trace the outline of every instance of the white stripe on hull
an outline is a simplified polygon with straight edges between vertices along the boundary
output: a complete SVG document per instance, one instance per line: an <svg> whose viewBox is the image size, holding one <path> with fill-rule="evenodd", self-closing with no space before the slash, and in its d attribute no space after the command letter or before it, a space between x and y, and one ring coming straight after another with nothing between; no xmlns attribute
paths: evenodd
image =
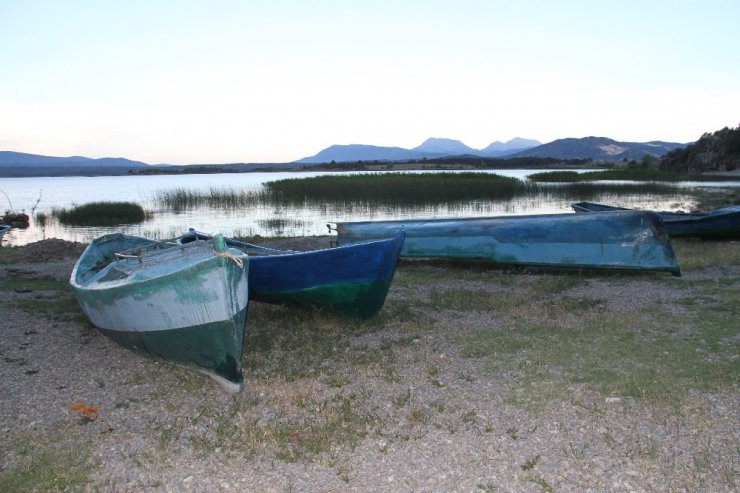
<svg viewBox="0 0 740 493"><path fill-rule="evenodd" d="M147 291L146 296L129 296L115 300L112 304L91 303L86 300L81 303L82 309L93 324L102 329L129 332L138 332L168 330L229 320L246 307L248 296L247 277L243 276L239 281L233 297L229 293L230 282L225 275L225 271L217 267L211 271L203 274L191 282L181 279L177 281L177 290L172 286L163 284L160 289L152 292Z"/></svg>

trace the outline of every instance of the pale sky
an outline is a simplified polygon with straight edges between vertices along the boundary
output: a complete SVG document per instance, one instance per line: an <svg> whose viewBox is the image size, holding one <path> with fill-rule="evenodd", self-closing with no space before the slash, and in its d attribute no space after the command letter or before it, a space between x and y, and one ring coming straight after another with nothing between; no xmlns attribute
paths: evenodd
<svg viewBox="0 0 740 493"><path fill-rule="evenodd" d="M453 138L477 149L518 136L547 142L564 137L604 136L623 141L694 141L704 133L740 123L740 0L635 0L608 1L508 0L378 0L368 1L228 0L0 0L0 150L60 156L121 157L155 163L286 162L309 156L332 144L366 144L412 148L429 137Z"/></svg>

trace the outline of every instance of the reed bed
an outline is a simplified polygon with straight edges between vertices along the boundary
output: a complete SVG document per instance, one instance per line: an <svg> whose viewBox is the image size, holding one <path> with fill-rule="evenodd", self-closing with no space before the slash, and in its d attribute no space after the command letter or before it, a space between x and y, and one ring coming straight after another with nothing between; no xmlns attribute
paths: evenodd
<svg viewBox="0 0 740 493"><path fill-rule="evenodd" d="M410 206L426 206L438 204L466 204L478 201L505 202L520 198L554 198L570 200L586 200L606 194L638 195L643 194L674 195L679 194L679 188L670 184L642 183L604 183L580 182L561 185L544 184L486 173L432 173L426 174L390 174L323 176L304 179L288 179L266 183L270 198L286 205L295 205L303 203L348 203L369 202L383 205Z"/></svg>
<svg viewBox="0 0 740 493"><path fill-rule="evenodd" d="M147 214L141 205L130 202L92 202L80 206L76 206L69 209L56 209L52 212L52 216L57 219L60 223L65 225L86 226L109 226L121 224L129 224L142 222L147 218Z"/></svg>
<svg viewBox="0 0 740 493"><path fill-rule="evenodd" d="M39 227L43 228L46 226L47 222L50 218L47 214L43 212L39 212L34 215L34 218L36 223Z"/></svg>
<svg viewBox="0 0 740 493"><path fill-rule="evenodd" d="M209 189L204 191L183 189L166 190L155 193L156 204L179 211L204 207L229 210L271 207L300 207L341 209L346 211L372 209L390 210L404 208L426 208L441 205L452 207L482 202L503 203L522 198L535 199L588 200L605 195L678 195L682 192L675 185L655 183L628 183L578 182L563 184L541 183L485 173L434 173L424 174L402 173L386 173L355 175L339 175L286 179L266 183L262 189Z"/></svg>
<svg viewBox="0 0 740 493"><path fill-rule="evenodd" d="M258 220L257 223L260 227L274 231L281 231L292 228L295 229L300 228L305 226L305 222L300 220L293 219L279 218L271 218L267 219Z"/></svg>
<svg viewBox="0 0 740 493"><path fill-rule="evenodd" d="M307 200L311 201L330 202L365 200L398 205L442 203L489 199L509 200L527 193L531 185L518 179L483 173L431 173L427 174L395 173L384 174L328 176L322 176L304 179L287 179L267 183L266 188L282 200L294 203Z"/></svg>
<svg viewBox="0 0 740 493"><path fill-rule="evenodd" d="M612 183L576 182L567 184L560 186L539 186L539 193L556 197L561 197L566 199L581 200L589 200L600 195L608 194L617 195L679 195L683 190L672 184L652 183L654 182L642 183Z"/></svg>
<svg viewBox="0 0 740 493"><path fill-rule="evenodd" d="M688 179L677 172L647 169L612 169L608 170L592 171L580 173L573 171L557 171L538 173L533 174L528 177L530 181L541 182L583 182L603 180L651 181L667 181L672 182Z"/></svg>
<svg viewBox="0 0 740 493"><path fill-rule="evenodd" d="M169 207L177 211L194 209L204 207L226 209L234 209L247 208L270 203L264 190L244 189L240 190L224 188L211 188L206 191L181 188L176 188L171 190L162 190L155 193L154 198L155 202L165 207Z"/></svg>

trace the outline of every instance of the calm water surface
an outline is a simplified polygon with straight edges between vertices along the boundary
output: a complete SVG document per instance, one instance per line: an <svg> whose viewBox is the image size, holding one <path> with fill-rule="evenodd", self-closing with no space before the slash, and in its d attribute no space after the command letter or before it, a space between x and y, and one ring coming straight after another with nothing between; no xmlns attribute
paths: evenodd
<svg viewBox="0 0 740 493"><path fill-rule="evenodd" d="M24 211L31 216L31 211L49 213L55 208L64 208L96 201L132 201L140 204L153 213L152 218L140 224L101 228L63 226L53 221L42 228L33 222L26 230L14 229L3 238L3 245L20 245L46 238L58 238L75 241L86 242L102 234L117 231L160 239L178 236L190 227L207 232L221 232L230 236L275 235L294 236L328 234L326 223L336 221L447 217L538 214L572 212L569 200L553 200L526 198L505 202L472 202L465 205L452 207L443 205L421 209L402 210L340 206L308 207L263 207L246 210L232 210L201 208L183 212L161 208L154 200L157 192L181 188L206 191L210 189L260 189L265 182L290 178L303 178L324 175L349 173L309 172L277 172L225 174L134 176L4 178L0 183L2 210L13 208L14 212ZM600 197L598 202L618 202L622 206L664 210L687 209L693 207L689 194L670 197ZM505 176L524 178L537 170L493 170L489 172ZM717 183L683 183L687 186L709 186L740 187L740 181Z"/></svg>

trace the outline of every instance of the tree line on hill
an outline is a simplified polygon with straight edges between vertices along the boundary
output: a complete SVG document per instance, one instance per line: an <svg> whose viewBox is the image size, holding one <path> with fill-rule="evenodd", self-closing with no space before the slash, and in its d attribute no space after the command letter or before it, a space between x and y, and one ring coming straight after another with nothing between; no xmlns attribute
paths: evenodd
<svg viewBox="0 0 740 493"><path fill-rule="evenodd" d="M740 169L740 125L736 128L730 128L726 127L713 133L705 133L698 141L685 147L671 151L657 161L657 168L686 174L709 172L726 172Z"/></svg>

